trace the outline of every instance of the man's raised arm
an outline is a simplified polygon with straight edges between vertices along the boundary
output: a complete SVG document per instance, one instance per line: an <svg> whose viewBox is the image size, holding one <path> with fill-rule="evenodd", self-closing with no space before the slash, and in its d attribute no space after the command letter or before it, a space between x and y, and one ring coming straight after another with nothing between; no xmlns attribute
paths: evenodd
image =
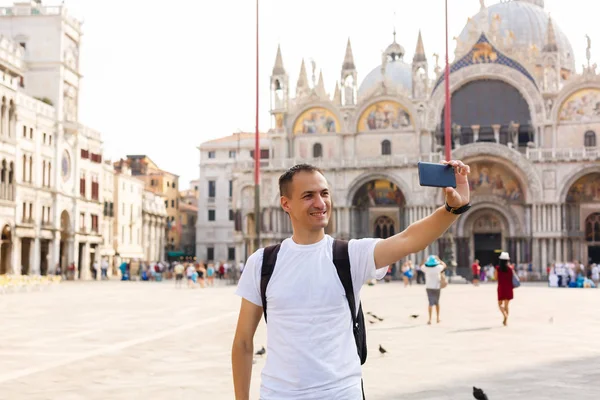
<svg viewBox="0 0 600 400"><path fill-rule="evenodd" d="M374 252L375 263L377 268L383 268L400 260L410 254L415 253L424 249L442 235L457 220L459 216L450 212L444 206L439 208L432 214L412 224L405 230L395 235L377 243ZM456 172L456 178L457 188L444 188L446 203L453 208L458 208L468 204L470 200L469 186L467 176L470 171L469 166L465 165L460 161L453 161L449 162L443 162L454 167Z"/></svg>

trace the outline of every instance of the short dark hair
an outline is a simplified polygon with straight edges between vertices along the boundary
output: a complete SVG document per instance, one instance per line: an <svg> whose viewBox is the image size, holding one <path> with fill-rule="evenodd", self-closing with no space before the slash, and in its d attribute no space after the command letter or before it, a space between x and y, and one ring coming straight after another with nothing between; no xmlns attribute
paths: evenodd
<svg viewBox="0 0 600 400"><path fill-rule="evenodd" d="M280 196L284 196L289 197L290 193L289 192L290 185L292 182L294 175L302 171L307 172L317 172L324 175L322 170L312 165L306 164L297 164L290 168L281 175L279 179L279 186Z"/></svg>

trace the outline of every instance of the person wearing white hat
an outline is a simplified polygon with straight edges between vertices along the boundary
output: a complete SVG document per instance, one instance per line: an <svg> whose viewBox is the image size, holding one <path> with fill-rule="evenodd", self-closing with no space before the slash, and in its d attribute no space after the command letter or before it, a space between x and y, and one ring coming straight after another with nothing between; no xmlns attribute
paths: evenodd
<svg viewBox="0 0 600 400"><path fill-rule="evenodd" d="M509 303L513 298L513 270L510 264L510 257L508 252L501 252L499 259L499 264L496 268L496 279L498 283L497 293L498 295L498 304L503 317L503 325L507 326L509 311Z"/></svg>

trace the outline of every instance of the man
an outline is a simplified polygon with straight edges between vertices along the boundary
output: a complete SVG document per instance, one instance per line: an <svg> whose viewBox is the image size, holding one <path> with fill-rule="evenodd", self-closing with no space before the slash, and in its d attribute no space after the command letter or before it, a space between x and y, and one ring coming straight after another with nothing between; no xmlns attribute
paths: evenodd
<svg viewBox="0 0 600 400"><path fill-rule="evenodd" d="M332 260L333 239L324 232L332 212L332 201L328 184L322 172L314 166L302 164L291 168L279 178L280 204L291 220L294 235L282 242L273 274L267 287L266 295L269 313L266 363L262 373L260 399L334 399L355 400L362 399L361 378L361 367L354 338L347 300ZM411 225L404 231L386 239L370 239L350 240L348 247L353 287L357 309L360 301L360 289L367 280L384 277L388 266L415 252L422 250L444 233L459 216L442 206L431 215ZM232 349L232 366L236 400L248 400L253 360L253 338L263 313L260 287L263 249L259 249L248 258L236 293L242 297L240 313ZM452 211L469 203L468 167L459 161L445 162L455 168L457 188L444 188L446 201Z"/></svg>

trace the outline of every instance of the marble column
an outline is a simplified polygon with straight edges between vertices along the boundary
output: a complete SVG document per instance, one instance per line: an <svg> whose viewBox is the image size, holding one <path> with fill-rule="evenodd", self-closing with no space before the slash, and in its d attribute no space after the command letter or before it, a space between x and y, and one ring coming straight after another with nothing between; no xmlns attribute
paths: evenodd
<svg viewBox="0 0 600 400"><path fill-rule="evenodd" d="M541 242L541 256L540 271L545 271L547 265L548 259L547 239L542 239Z"/></svg>
<svg viewBox="0 0 600 400"><path fill-rule="evenodd" d="M493 124L492 126L494 134L494 139L496 143L500 143L500 135L499 137L501 125L499 124Z"/></svg>
<svg viewBox="0 0 600 400"><path fill-rule="evenodd" d="M515 254L516 261L515 261L518 266L521 262L521 239L517 239L516 242L516 256Z"/></svg>
<svg viewBox="0 0 600 400"><path fill-rule="evenodd" d="M539 243L540 239L535 238L537 239L533 239L532 244L532 248L531 250L532 254L531 258L532 260L532 264L534 269L539 268L541 263L539 253Z"/></svg>
<svg viewBox="0 0 600 400"><path fill-rule="evenodd" d="M473 143L477 143L479 139L479 137L480 125L472 125L471 128L473 132Z"/></svg>
<svg viewBox="0 0 600 400"><path fill-rule="evenodd" d="M29 275L41 275L41 254L40 239L36 236L30 249L30 270Z"/></svg>
<svg viewBox="0 0 600 400"><path fill-rule="evenodd" d="M13 242L12 255L11 253L12 262L11 260L12 268L12 272L10 266L9 269L8 274L21 275L21 242L22 238L14 236L12 240Z"/></svg>
<svg viewBox="0 0 600 400"><path fill-rule="evenodd" d="M165 256L164 252L165 248L165 237L164 230L165 226L162 222L160 225L159 223L159 232L162 234L160 235L159 248L160 255L159 257L161 261L165 260Z"/></svg>

